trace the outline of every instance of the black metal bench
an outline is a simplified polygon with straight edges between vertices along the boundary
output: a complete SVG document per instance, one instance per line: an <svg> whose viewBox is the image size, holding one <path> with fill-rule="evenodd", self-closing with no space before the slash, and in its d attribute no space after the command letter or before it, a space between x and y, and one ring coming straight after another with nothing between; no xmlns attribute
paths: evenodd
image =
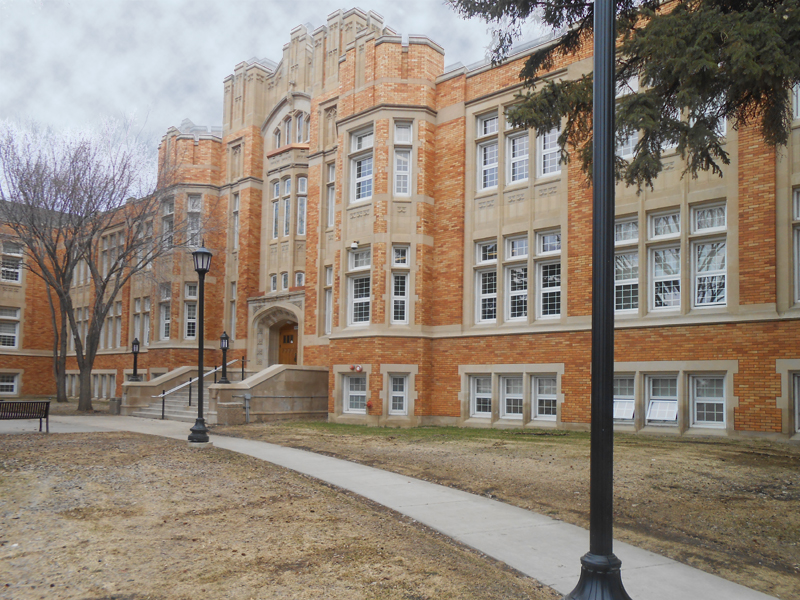
<svg viewBox="0 0 800 600"><path fill-rule="evenodd" d="M49 433L49 413L50 401L0 401L0 420L31 419L39 419L39 431L42 432L42 420L46 420L46 432Z"/></svg>

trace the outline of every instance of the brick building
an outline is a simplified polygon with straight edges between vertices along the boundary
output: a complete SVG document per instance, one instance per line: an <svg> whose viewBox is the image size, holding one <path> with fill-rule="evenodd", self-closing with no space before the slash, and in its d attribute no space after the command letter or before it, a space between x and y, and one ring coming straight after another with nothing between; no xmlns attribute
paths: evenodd
<svg viewBox="0 0 800 600"><path fill-rule="evenodd" d="M240 63L224 81L222 129L209 129L186 122L166 133L160 150L181 156L182 176L159 226L166 229L172 214L198 212L206 226L206 245L216 253L206 288L207 363L219 359L216 340L224 329L230 334L233 357L247 357L250 374L280 363L327 368L329 421L382 425L451 424L469 426L587 428L589 423L591 292L591 192L577 162L558 163L557 133L510 129L503 115L521 89L518 74L526 57L543 39L519 48L504 65L444 66L444 50L428 38L397 35L374 12L336 11L318 29L293 28L279 63L259 58ZM725 143L732 160L722 176L683 177L681 156L668 150L654 190L616 189L616 341L615 418L618 430L684 434L746 434L797 437L800 426L800 117L796 98L791 144L776 151L763 144L755 128L726 129ZM138 362L151 378L195 361L196 275L186 254L177 254L155 266L160 278L139 277L121 297L96 364L96 396L123 394L123 379L130 370L130 341L137 335L144 345ZM32 317L44 308L41 289L23 275L13 279L14 245L4 255L0 316L1 394L50 394L47 323ZM542 79L577 77L592 70L589 48L556 64ZM632 140L618 151L625 157L636 143Z"/></svg>

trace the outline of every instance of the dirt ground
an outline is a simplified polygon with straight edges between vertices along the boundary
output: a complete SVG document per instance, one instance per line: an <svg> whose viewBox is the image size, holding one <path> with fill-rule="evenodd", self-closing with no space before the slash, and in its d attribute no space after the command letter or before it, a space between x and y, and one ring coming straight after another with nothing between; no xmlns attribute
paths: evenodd
<svg viewBox="0 0 800 600"><path fill-rule="evenodd" d="M800 598L800 447L790 444L713 438L689 439L619 435L615 439L615 539L622 540L780 598ZM283 423L214 428L213 433L258 439L340 457L491 497L588 528L589 504L589 434L540 431L520 432L450 428L384 429L314 423Z"/></svg>
<svg viewBox="0 0 800 600"><path fill-rule="evenodd" d="M560 597L554 591L383 507L268 463L216 448L193 450L184 442L125 433L3 435L0 444L0 599L94 599L123 600L208 598L213 599L379 599L404 600L476 598L554 600Z"/></svg>

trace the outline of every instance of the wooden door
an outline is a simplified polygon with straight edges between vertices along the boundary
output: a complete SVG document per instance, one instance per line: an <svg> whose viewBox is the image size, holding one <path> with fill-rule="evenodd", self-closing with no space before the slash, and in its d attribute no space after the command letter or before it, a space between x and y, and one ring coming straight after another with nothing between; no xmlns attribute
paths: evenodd
<svg viewBox="0 0 800 600"><path fill-rule="evenodd" d="M297 325L292 323L282 326L279 332L279 364L297 364Z"/></svg>

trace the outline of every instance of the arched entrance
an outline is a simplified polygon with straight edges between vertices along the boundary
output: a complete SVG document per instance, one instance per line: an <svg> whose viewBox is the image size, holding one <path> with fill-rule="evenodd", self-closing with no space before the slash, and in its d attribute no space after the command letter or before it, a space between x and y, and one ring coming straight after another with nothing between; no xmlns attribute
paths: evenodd
<svg viewBox="0 0 800 600"><path fill-rule="evenodd" d="M297 316L289 309L281 307L272 307L256 315L254 319L254 346L252 354L254 364L251 363L251 367L259 370L275 364L298 364L300 347L300 330Z"/></svg>

